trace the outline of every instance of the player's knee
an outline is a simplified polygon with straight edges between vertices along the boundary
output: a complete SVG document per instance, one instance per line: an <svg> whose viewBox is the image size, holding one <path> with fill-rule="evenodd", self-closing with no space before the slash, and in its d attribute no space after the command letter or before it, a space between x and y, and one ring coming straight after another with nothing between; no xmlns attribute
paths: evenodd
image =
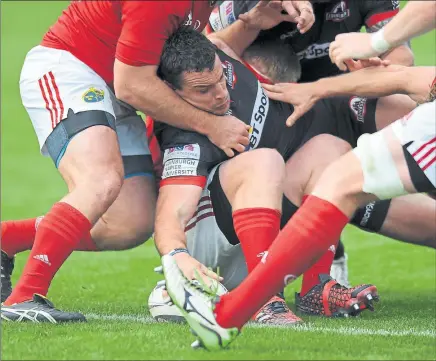
<svg viewBox="0 0 436 361"><path fill-rule="evenodd" d="M362 181L361 168L358 160L351 151L334 162L326 168L320 177L313 191L313 193L336 204L355 204L357 207L358 201L358 197L362 190Z"/></svg>
<svg viewBox="0 0 436 361"><path fill-rule="evenodd" d="M272 181L276 179L281 181L284 176L285 170L285 165L283 157L274 149L262 148L264 149L259 149L253 152L253 161L250 162L249 167L251 172L251 175L256 174L256 175L269 178Z"/></svg>
<svg viewBox="0 0 436 361"><path fill-rule="evenodd" d="M323 163L328 162L335 160L352 149L349 143L335 136L328 134L321 134L309 140L305 146L311 150L311 151L307 153L316 154L317 158Z"/></svg>
<svg viewBox="0 0 436 361"><path fill-rule="evenodd" d="M93 193L94 197L94 201L99 204L103 207L104 211L113 203L118 196L121 190L122 185L124 180L124 175L122 170L118 171L115 169L106 169L84 177L81 182L81 187L86 189L86 193Z"/></svg>
<svg viewBox="0 0 436 361"><path fill-rule="evenodd" d="M92 236L97 245L100 250L108 250L115 251L132 249L146 242L153 235L154 217L130 217L129 220L124 219L114 220L104 215L100 220L97 227L94 228Z"/></svg>

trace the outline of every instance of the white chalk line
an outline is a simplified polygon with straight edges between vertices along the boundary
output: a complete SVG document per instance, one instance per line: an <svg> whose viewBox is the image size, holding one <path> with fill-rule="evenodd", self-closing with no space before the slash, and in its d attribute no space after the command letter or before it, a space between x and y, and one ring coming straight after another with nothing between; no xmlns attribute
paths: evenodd
<svg viewBox="0 0 436 361"><path fill-rule="evenodd" d="M318 326L309 324L296 325L292 327L273 325L257 324L251 323L245 327L252 328L285 328L295 332L322 333L337 334L351 336L357 335L376 336L383 336L398 337L411 336L436 338L436 330L431 330L400 329L396 330L378 329L373 329L354 327L339 327L335 328L331 327ZM145 324L155 324L159 323L150 316L130 315L104 315L92 313L85 316L90 320L108 321L125 322L129 322Z"/></svg>

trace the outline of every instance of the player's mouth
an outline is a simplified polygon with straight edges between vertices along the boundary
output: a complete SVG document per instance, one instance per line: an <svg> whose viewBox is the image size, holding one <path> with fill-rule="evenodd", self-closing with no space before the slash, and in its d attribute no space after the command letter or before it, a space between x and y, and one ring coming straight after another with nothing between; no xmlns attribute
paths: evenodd
<svg viewBox="0 0 436 361"><path fill-rule="evenodd" d="M225 109L227 110L228 106L229 108L230 102L230 98L231 97L227 96L226 100L222 103L217 106L216 107L217 110L221 110Z"/></svg>

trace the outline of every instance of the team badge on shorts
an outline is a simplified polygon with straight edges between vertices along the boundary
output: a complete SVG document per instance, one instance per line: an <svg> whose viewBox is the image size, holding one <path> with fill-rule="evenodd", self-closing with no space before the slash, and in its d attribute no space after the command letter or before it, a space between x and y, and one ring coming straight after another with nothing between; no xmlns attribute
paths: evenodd
<svg viewBox="0 0 436 361"><path fill-rule="evenodd" d="M104 92L103 90L92 87L91 87L83 94L82 98L85 102L90 103L94 103L102 101L104 98Z"/></svg>

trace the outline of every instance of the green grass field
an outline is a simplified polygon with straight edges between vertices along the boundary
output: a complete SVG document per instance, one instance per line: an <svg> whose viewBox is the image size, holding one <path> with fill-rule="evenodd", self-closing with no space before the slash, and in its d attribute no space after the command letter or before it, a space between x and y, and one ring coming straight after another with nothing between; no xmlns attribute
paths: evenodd
<svg viewBox="0 0 436 361"><path fill-rule="evenodd" d="M351 282L371 282L378 286L382 298L374 313L365 312L359 319L327 319L307 318L304 326L290 329L248 327L229 350L218 353L191 350L190 344L193 340L187 326L153 323L146 307L148 295L159 278L152 270L160 262L152 242L131 251L115 253L74 253L54 280L49 296L61 309L82 311L90 321L82 325L2 324L2 359L199 359L372 359L436 359L436 300L435 254L434 250L403 244L381 237L361 232L351 227L346 230L344 238L350 259ZM1 216L3 220L33 217L43 214L65 193L66 188L51 162L39 154L37 141L30 122L20 100L18 84L20 69L27 51L39 42L47 28L56 18L67 3L58 1L11 1L1 3L1 118L2 122L1 155ZM435 65L435 36L434 32L413 42L417 65ZM27 257L27 253L18 255L14 278L15 282ZM293 308L293 295L299 285L298 281L287 289L288 301Z"/></svg>

